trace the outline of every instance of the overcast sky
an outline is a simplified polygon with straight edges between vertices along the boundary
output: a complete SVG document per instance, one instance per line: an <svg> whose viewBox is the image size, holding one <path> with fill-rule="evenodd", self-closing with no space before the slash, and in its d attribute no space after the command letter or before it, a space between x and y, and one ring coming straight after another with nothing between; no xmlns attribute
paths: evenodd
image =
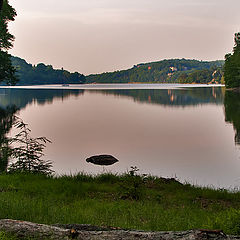
<svg viewBox="0 0 240 240"><path fill-rule="evenodd" d="M225 54L231 51L233 46L233 36L234 32L240 31L240 0L63 0L9 0L10 4L17 10L18 15L15 22L10 24L10 29L16 38L14 48L9 52L24 59L33 64L41 62L52 65L56 68L64 68L71 71L77 71L86 74L117 70L129 68L138 63L162 60L172 58L186 58L204 60L210 60L223 59Z"/></svg>

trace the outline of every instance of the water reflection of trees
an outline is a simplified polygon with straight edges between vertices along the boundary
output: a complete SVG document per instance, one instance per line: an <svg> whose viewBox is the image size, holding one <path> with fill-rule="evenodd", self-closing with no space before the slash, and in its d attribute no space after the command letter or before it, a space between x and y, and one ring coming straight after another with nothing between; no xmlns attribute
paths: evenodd
<svg viewBox="0 0 240 240"><path fill-rule="evenodd" d="M15 106L9 106L4 109L5 108L0 108L0 172L5 171L8 165L8 156L9 148L7 135L9 132L11 130L14 119L14 114L16 113L17 109Z"/></svg>
<svg viewBox="0 0 240 240"><path fill-rule="evenodd" d="M130 97L134 99L134 101L146 103L157 104L167 106L182 106L182 107L190 105L209 104L209 103L218 104L222 104L224 97L223 88L219 87L207 87L203 88L196 88L174 89L165 89L157 90L159 89L139 90L126 89L124 90L101 90L105 95L109 95L109 94L113 95Z"/></svg>
<svg viewBox="0 0 240 240"><path fill-rule="evenodd" d="M224 103L225 111L225 118L226 122L228 122L232 123L235 131L235 142L236 144L240 144L240 94L239 92L227 91L226 91Z"/></svg>
<svg viewBox="0 0 240 240"><path fill-rule="evenodd" d="M222 104L224 97L223 88L219 87L207 87L203 88L195 88L173 89L141 89L105 90L87 90L88 93L100 93L106 95L112 95L131 98L135 101L145 103L153 104L157 104L165 106L171 106L182 107L191 105L208 104ZM64 89L66 90L60 89L0 89L0 106L5 107L12 104L16 105L20 109L25 108L27 104L36 103L41 105L53 103L54 100L67 100L69 97L83 95L86 90Z"/></svg>
<svg viewBox="0 0 240 240"><path fill-rule="evenodd" d="M47 104L45 103L51 104L55 100L61 100L63 101L67 99L72 96L78 96L83 94L85 90L74 90L52 89L0 89L0 105L1 107L5 107L9 105L16 105L19 109L25 108L27 104L36 103L42 105Z"/></svg>

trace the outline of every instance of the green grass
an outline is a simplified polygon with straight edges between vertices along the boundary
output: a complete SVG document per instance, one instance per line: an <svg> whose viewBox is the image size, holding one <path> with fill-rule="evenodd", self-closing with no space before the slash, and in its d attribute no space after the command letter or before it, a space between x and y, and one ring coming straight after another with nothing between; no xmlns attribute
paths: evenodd
<svg viewBox="0 0 240 240"><path fill-rule="evenodd" d="M229 192L225 190L217 190L206 188L194 187L188 184L182 185L174 181L167 182L160 178L152 177L142 177L138 176L105 174L94 176L79 173L81 174L72 176L50 177L35 175L26 175L22 174L14 175L0 175L0 219L6 218L30 221L38 223L52 224L59 223L65 224L69 223L88 224L119 227L126 229L136 229L158 231L164 231L169 230L173 231L193 229L222 229L225 233L232 234L240 234L240 192Z"/></svg>
<svg viewBox="0 0 240 240"><path fill-rule="evenodd" d="M5 231L0 231L0 240L37 240L37 238L35 237L17 237L16 235L9 233L3 232ZM51 239L47 239L47 238L44 240L49 240Z"/></svg>
<svg viewBox="0 0 240 240"><path fill-rule="evenodd" d="M1 231L0 234L0 240L17 240L17 239L14 235L8 234L4 232Z"/></svg>

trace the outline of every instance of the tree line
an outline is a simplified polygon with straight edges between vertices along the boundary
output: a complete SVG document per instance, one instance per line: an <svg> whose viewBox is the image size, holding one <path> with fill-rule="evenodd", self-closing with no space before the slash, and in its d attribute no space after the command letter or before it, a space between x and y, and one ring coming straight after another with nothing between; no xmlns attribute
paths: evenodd
<svg viewBox="0 0 240 240"><path fill-rule="evenodd" d="M225 59L224 74L225 84L227 88L239 88L240 86L240 32L235 34L235 44L233 49L233 53L226 54Z"/></svg>
<svg viewBox="0 0 240 240"><path fill-rule="evenodd" d="M37 64L36 66L28 63L24 60L20 58L16 57L11 57L12 64L16 70L16 75L18 79L17 85L31 85L52 84L80 84L85 83L86 80L84 75L77 72L71 73L68 71L63 69L55 69L50 65L46 65L42 63Z"/></svg>
<svg viewBox="0 0 240 240"><path fill-rule="evenodd" d="M152 83L211 83L221 83L223 73L222 68L224 61L211 61L213 62L204 61L181 59L171 59L157 62L142 64L134 65L133 68L126 70L112 72L108 72L100 74L90 75L86 77L88 83L130 83L134 82L145 83L151 82Z"/></svg>
<svg viewBox="0 0 240 240"><path fill-rule="evenodd" d="M205 84L212 83L222 83L223 79L223 71L222 67L225 61L215 61L211 62L203 61L180 59L173 59L144 64L139 64L130 69L126 70L105 73L86 76L77 72L71 73L63 69L55 69L50 65L46 65L42 63L35 65L37 66L28 63L23 59L16 57L11 57L12 64L16 70L16 75L19 80L17 85L30 85L53 84L70 84L93 83L130 83L134 82L145 83L201 83Z"/></svg>

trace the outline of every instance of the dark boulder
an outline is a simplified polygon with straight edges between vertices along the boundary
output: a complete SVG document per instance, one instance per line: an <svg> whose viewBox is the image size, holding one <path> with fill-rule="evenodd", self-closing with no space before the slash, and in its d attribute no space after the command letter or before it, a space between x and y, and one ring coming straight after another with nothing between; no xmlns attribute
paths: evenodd
<svg viewBox="0 0 240 240"><path fill-rule="evenodd" d="M86 159L86 162L88 162L92 163L96 165L101 165L103 166L112 165L117 162L120 160L118 160L114 157L110 155L95 155L97 156L92 156Z"/></svg>

